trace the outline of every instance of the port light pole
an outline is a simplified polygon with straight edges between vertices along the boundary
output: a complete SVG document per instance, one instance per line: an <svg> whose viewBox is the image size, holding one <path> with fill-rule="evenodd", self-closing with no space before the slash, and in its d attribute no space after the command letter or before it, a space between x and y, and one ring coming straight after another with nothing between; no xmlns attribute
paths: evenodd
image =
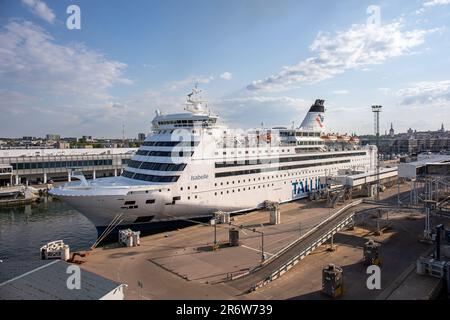
<svg viewBox="0 0 450 320"><path fill-rule="evenodd" d="M376 137L377 156L376 159L376 188L377 186L376 193L376 201L379 201L380 179L380 155L379 151L380 145L380 131L379 133L380 128L379 124L380 122L379 115L381 111L382 107L381 105L374 105L371 107L374 115L374 130Z"/></svg>

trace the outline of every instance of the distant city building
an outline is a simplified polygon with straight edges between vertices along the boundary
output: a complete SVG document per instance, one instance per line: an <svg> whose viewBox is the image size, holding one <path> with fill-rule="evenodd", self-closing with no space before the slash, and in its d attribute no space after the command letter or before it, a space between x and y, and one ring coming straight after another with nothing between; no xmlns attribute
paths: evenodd
<svg viewBox="0 0 450 320"><path fill-rule="evenodd" d="M89 142L93 141L92 136L83 135L82 137L82 141L83 140L87 142Z"/></svg>
<svg viewBox="0 0 450 320"><path fill-rule="evenodd" d="M145 133L139 133L138 136L138 141L144 141L146 136Z"/></svg>
<svg viewBox="0 0 450 320"><path fill-rule="evenodd" d="M61 149L69 149L70 147L70 143L68 142L62 141L58 141L56 144L56 148Z"/></svg>
<svg viewBox="0 0 450 320"><path fill-rule="evenodd" d="M60 135L58 134L47 134L46 136L46 140L51 140L56 141L60 140Z"/></svg>
<svg viewBox="0 0 450 320"><path fill-rule="evenodd" d="M78 138L76 137L67 137L62 139L65 141L71 143L76 143L78 142Z"/></svg>
<svg viewBox="0 0 450 320"><path fill-rule="evenodd" d="M445 131L443 124L440 129L435 131L427 131L419 132L410 128L406 133L395 134L392 123L388 134L380 138L379 145L380 153L385 155L416 154L424 152L430 152L437 153L445 151L450 151L450 132ZM367 136L360 136L361 142L363 145L370 144L376 144L376 137L372 135Z"/></svg>
<svg viewBox="0 0 450 320"><path fill-rule="evenodd" d="M36 137L28 136L24 136L23 135L22 140L29 141L36 140Z"/></svg>

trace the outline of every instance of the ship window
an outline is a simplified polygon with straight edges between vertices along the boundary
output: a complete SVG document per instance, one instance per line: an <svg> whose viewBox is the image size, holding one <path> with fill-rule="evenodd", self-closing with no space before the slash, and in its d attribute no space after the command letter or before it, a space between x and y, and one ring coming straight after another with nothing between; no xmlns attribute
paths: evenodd
<svg viewBox="0 0 450 320"><path fill-rule="evenodd" d="M146 199L146 204L150 204L155 203L155 199L148 199L147 201Z"/></svg>
<svg viewBox="0 0 450 320"><path fill-rule="evenodd" d="M125 201L124 205L134 205L136 202L137 201Z"/></svg>
<svg viewBox="0 0 450 320"><path fill-rule="evenodd" d="M174 198L173 196L173 201L181 200L181 196L175 196Z"/></svg>
<svg viewBox="0 0 450 320"><path fill-rule="evenodd" d="M140 216L142 217L138 217L134 222L135 223L142 223L149 222L155 217L153 216Z"/></svg>

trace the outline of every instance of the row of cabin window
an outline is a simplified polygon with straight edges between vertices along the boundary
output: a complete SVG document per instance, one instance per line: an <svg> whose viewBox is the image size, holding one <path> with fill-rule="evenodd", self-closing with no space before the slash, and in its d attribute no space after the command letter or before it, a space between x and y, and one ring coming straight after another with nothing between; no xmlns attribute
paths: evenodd
<svg viewBox="0 0 450 320"><path fill-rule="evenodd" d="M326 143L323 141L297 141L297 145L323 145Z"/></svg>
<svg viewBox="0 0 450 320"><path fill-rule="evenodd" d="M179 164L167 163L145 162L133 160L129 161L128 166L132 168L151 170L162 171L183 171L186 166L187 165L183 163Z"/></svg>
<svg viewBox="0 0 450 320"><path fill-rule="evenodd" d="M136 204L136 201L134 200L127 200L129 201L125 201L124 204L125 206L134 205ZM146 199L146 204L151 204L155 203L155 199L148 199L147 201Z"/></svg>
<svg viewBox="0 0 450 320"><path fill-rule="evenodd" d="M216 120L214 119L201 119L197 120L176 120L168 121L170 120L163 121L159 121L158 124L161 125L165 125L184 124L192 124L197 123L208 124L208 123L212 124L216 122Z"/></svg>
<svg viewBox="0 0 450 320"><path fill-rule="evenodd" d="M279 150L274 150L270 149L269 150L265 150L264 149L265 153L279 152ZM245 154L249 154L249 151L247 150L246 149ZM242 154L242 151L238 151L237 154ZM223 155L225 155L228 153L225 151L224 150ZM254 150L251 152L254 154L257 152ZM219 153L220 152L215 152L215 155L218 155ZM262 151L260 150L258 150L258 153L262 153ZM285 149L282 149L281 152L285 152ZM290 149L287 149L286 152L290 152ZM233 150L230 154L234 154Z"/></svg>
<svg viewBox="0 0 450 320"><path fill-rule="evenodd" d="M146 141L141 145L146 146L162 146L167 147L182 146L189 147L187 146L195 147L193 146L198 146L199 142L200 141Z"/></svg>
<svg viewBox="0 0 450 320"><path fill-rule="evenodd" d="M181 132L179 131L183 130L183 134L186 130L187 129L178 129L174 130L160 130L154 133L157 134L167 134L167 133L171 134L175 132L176 131ZM190 131L192 132L190 133L195 134L200 133L196 131L198 130L196 130L195 129ZM182 127L182 125L175 125L175 127Z"/></svg>
<svg viewBox="0 0 450 320"><path fill-rule="evenodd" d="M285 131L281 131L280 134L280 136L294 136L294 132L295 134L295 136L308 137L320 137L320 132L299 132Z"/></svg>
<svg viewBox="0 0 450 320"><path fill-rule="evenodd" d="M244 187L243 186L242 191L246 191L246 190L250 191L252 188L252 187ZM261 187L264 188L266 187L266 185L264 183L263 185L259 185L257 186L259 190ZM230 190L226 190L226 194L229 194L230 192ZM224 191L220 191L220 195L223 195L224 193ZM238 187L237 192L241 192L241 189L239 188ZM235 189L232 189L231 192L234 193L235 193ZM217 196L218 194L218 192L215 192L214 195ZM270 183L269 185L268 183L267 186L267 187L270 187ZM253 186L253 188L254 189L256 189L256 186ZM274 183L271 184L273 187L274 185ZM285 182L284 182L285 184L287 183Z"/></svg>
<svg viewBox="0 0 450 320"><path fill-rule="evenodd" d="M133 179L138 180L153 182L174 182L178 181L179 177L180 176L164 176L150 175L138 173L131 172L126 170L124 170L122 174L122 176Z"/></svg>
<svg viewBox="0 0 450 320"><path fill-rule="evenodd" d="M300 161L319 160L333 158L339 158L351 156L363 156L367 154L364 152L353 152L355 153L340 154L336 154L305 156L292 157L276 158L268 159L270 158L262 159L254 159L238 160L231 162L216 162L215 165L216 168L228 167L265 164L278 163L293 162Z"/></svg>
<svg viewBox="0 0 450 320"><path fill-rule="evenodd" d="M350 160L339 160L337 161L323 162L311 164L301 164L289 166L285 166L269 168L262 168L247 170L233 171L225 172L221 172L215 173L215 177L218 178L231 176L244 175L261 173L274 171L293 170L291 169L307 168L317 166L333 165L335 164L350 163Z"/></svg>
<svg viewBox="0 0 450 320"><path fill-rule="evenodd" d="M163 157L187 157L192 156L194 152L192 151L153 151L141 150L136 151L136 155L148 156Z"/></svg>
<svg viewBox="0 0 450 320"><path fill-rule="evenodd" d="M267 180L274 179L298 175L300 175L318 173L322 172L324 170L310 170L308 171L304 171L291 173L276 175L269 176L268 175ZM257 181L261 181L261 177L257 177L259 178L250 178L247 180L248 182ZM330 168L327 170L338 170L339 168L335 167L337 168ZM246 183L246 179L242 179L242 183ZM224 182L220 182L220 186L224 186ZM231 184L235 184L235 180L231 181ZM226 185L229 185L230 181L226 181ZM262 180L264 180L267 178L263 175ZM241 180L237 180L238 185L240 182L241 184ZM215 183L216 188L218 185L218 183Z"/></svg>

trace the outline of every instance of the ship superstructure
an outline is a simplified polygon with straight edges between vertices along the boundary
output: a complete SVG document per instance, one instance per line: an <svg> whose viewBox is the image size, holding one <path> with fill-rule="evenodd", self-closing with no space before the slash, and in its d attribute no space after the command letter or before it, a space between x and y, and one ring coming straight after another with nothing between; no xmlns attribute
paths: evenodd
<svg viewBox="0 0 450 320"><path fill-rule="evenodd" d="M247 130L233 130L220 123L219 117L210 111L200 96L200 90L196 89L188 95L184 113L164 114L158 111L152 122L152 132L145 140L120 177L105 178L68 184L52 190L51 194L67 202L85 215L100 229L108 225L115 216L122 213L123 223L137 227L159 223L168 223L178 220L208 217L218 210L235 213L259 207L266 201L286 202L308 196L309 192L325 187L319 178L337 173L341 168L362 171L374 170L377 149L373 146L361 148L350 139L337 138L327 139L324 130L324 100L317 100L311 107L299 128L276 127Z"/></svg>

